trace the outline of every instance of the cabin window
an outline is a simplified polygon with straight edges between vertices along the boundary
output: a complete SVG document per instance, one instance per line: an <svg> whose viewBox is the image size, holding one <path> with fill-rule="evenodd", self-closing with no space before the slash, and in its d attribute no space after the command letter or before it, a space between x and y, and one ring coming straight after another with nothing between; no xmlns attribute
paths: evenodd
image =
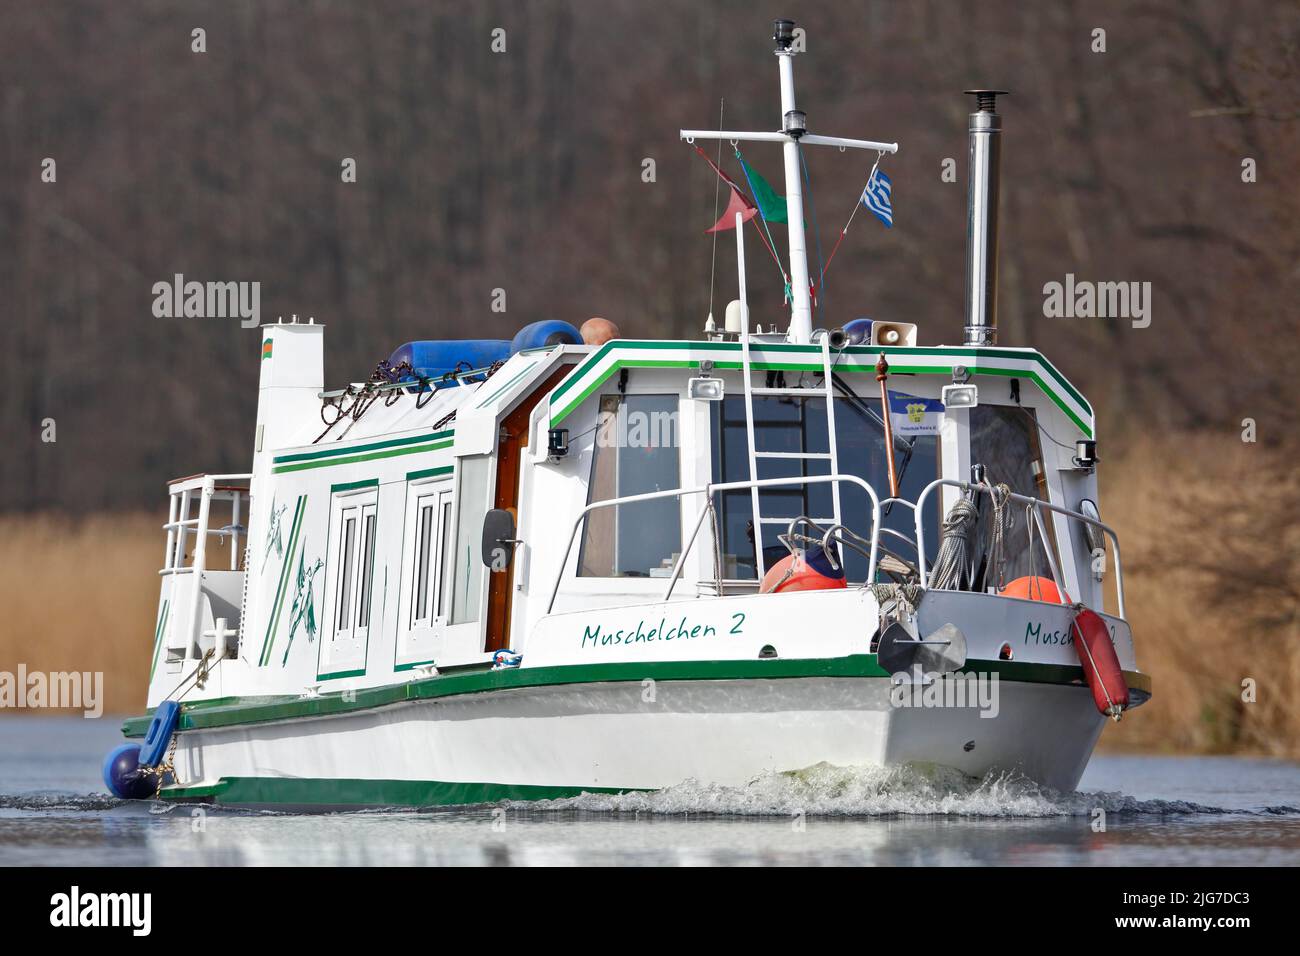
<svg viewBox="0 0 1300 956"><path fill-rule="evenodd" d="M341 567L339 579L338 617L337 628L341 631L348 628L351 610L351 589L353 581L353 571L354 545L356 520L355 509L349 509L345 513L340 555Z"/></svg>
<svg viewBox="0 0 1300 956"><path fill-rule="evenodd" d="M444 578L449 559L451 512L451 490L447 489L419 489L414 501L414 556L410 606L412 627L432 627L435 621L444 616Z"/></svg>
<svg viewBox="0 0 1300 956"><path fill-rule="evenodd" d="M370 623L373 576L375 529L376 516L373 510L362 518L361 554L362 562L360 569L360 595L357 619L358 626L368 627Z"/></svg>
<svg viewBox="0 0 1300 956"><path fill-rule="evenodd" d="M1044 466L1035 411L1021 406L980 405L970 410L970 459L973 465L983 465L987 481L995 485L1004 483L1015 493L1048 501ZM1008 528L1004 541L1005 562L1002 569L986 568L986 560L976 569L976 586L1000 587L1011 580L1028 575L1050 576L1050 567L1042 541L1035 526L1031 552L1028 522L1032 522L1023 506L1012 504L1007 509ZM988 496L981 494L979 498L980 513L977 539L987 547L992 523L992 506ZM1044 515L1044 522L1050 536L1054 533L1049 515Z"/></svg>
<svg viewBox="0 0 1300 956"><path fill-rule="evenodd" d="M452 565L454 569L453 592L451 599L451 624L475 622L479 620L483 583L482 579L483 567L480 555L481 543L479 539L488 507L489 497L493 494L492 463L488 455L461 458L458 466L457 545Z"/></svg>
<svg viewBox="0 0 1300 956"><path fill-rule="evenodd" d="M680 488L678 396L635 394L601 396L587 503ZM579 575L591 577L669 577L681 546L680 505L675 495L593 510L587 517L579 559Z"/></svg>
<svg viewBox="0 0 1300 956"><path fill-rule="evenodd" d="M336 576L334 583L335 602L333 612L335 639L365 638L371 621L374 565L377 529L377 495L373 491L365 494L347 496L340 499L336 515L338 523L334 548Z"/></svg>
<svg viewBox="0 0 1300 956"><path fill-rule="evenodd" d="M881 499L889 496L884 433L878 399L862 398L858 403L840 396L835 405L836 439L840 473L855 475L870 483ZM765 451L825 452L829 447L824 397L757 396L753 398L757 449ZM745 489L721 493L716 498L723 544L723 576L729 580L755 579L756 567L751 492ZM714 481L742 481L750 479L744 395L729 395L712 407ZM895 463L900 475L900 497L914 501L924 487L940 475L939 444L937 435L895 436ZM834 514L831 484L823 483L762 491L761 504L764 518L830 518ZM849 483L840 483L842 523L861 536L869 537L871 529L871 502L864 489ZM758 459L758 479L830 475L830 462L824 459ZM882 511L882 524L915 540L912 509L894 506ZM787 529L775 523L762 527L766 568L790 553L776 538ZM868 559L846 550L846 570L850 581L864 581L867 573ZM934 517L926 516L926 548L931 562L937 547L939 506L936 502ZM889 534L881 540L907 560L916 561L915 549Z"/></svg>

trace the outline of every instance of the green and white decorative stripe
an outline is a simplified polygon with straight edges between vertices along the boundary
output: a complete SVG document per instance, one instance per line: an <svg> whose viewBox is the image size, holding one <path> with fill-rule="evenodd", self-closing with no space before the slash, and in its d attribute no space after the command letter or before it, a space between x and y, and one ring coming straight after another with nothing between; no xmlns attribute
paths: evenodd
<svg viewBox="0 0 1300 956"><path fill-rule="evenodd" d="M409 682L323 694L315 697L269 696L218 699L183 703L178 730L189 731L341 714L408 702L505 690L614 682L722 680L763 680L813 678L890 678L889 672L880 666L872 653L829 658L780 658L768 660L714 660L610 663L452 672ZM1073 686L1085 684L1080 666L1021 662L970 660L962 671L997 673L1000 680ZM121 729L126 737L144 736L152 718L148 714L125 720ZM1151 678L1139 672L1123 672L1130 689L1150 695Z"/></svg>
<svg viewBox="0 0 1300 956"><path fill-rule="evenodd" d="M270 615L258 666L266 666L270 658L270 654L285 598L287 594L292 563L301 529L306 506L307 496L303 495L298 497L275 597Z"/></svg>
<svg viewBox="0 0 1300 956"><path fill-rule="evenodd" d="M468 805L513 800L561 799L588 793L622 793L627 789L592 787L575 787L479 782L385 779L246 777L221 777L215 784L165 788L159 793L162 799L185 801L193 800L243 806L267 805L328 807Z"/></svg>
<svg viewBox="0 0 1300 956"><path fill-rule="evenodd" d="M538 364L537 359L528 364L504 383L495 389L475 407L481 409L491 404L511 390L512 387Z"/></svg>
<svg viewBox="0 0 1300 956"><path fill-rule="evenodd" d="M835 354L832 359L837 374L872 373L881 352L889 357L891 372L901 374L932 374L950 377L954 366L963 365L974 375L1016 376L1033 382L1088 437L1094 436L1094 412L1084 396L1036 350L1024 349L953 347L872 347L854 346ZM551 428L563 421L614 374L625 368L697 368L701 361L711 361L717 369L741 369L741 345L733 342L641 341L614 340L590 355L550 394ZM771 343L751 345L751 367L755 370L820 371L822 367L820 346Z"/></svg>
<svg viewBox="0 0 1300 956"><path fill-rule="evenodd" d="M338 446L315 451L282 455L274 457L272 471L277 474L337 465L350 464L405 455L429 452L451 448L454 430L450 430L354 445Z"/></svg>

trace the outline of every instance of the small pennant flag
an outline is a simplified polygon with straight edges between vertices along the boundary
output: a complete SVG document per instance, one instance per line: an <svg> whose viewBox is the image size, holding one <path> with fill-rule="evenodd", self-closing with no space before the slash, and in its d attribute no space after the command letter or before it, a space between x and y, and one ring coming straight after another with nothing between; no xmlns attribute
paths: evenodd
<svg viewBox="0 0 1300 956"><path fill-rule="evenodd" d="M893 219L891 198L892 192L892 183L889 177L877 168L873 173L863 192L861 200L864 206L888 228L892 228Z"/></svg>
<svg viewBox="0 0 1300 956"><path fill-rule="evenodd" d="M695 144L694 149L730 189L730 198L726 209L718 221L706 233L713 233L735 228L735 217L738 212L742 215L742 222L748 221L758 214L758 209L744 194L735 182L715 164L699 146Z"/></svg>
<svg viewBox="0 0 1300 956"><path fill-rule="evenodd" d="M768 182L749 164L744 159L740 159L741 164L745 171L758 206L764 219L770 223L787 223L787 207L785 197L778 195Z"/></svg>
<svg viewBox="0 0 1300 956"><path fill-rule="evenodd" d="M736 228L736 214L740 213L742 223L751 219L758 213L758 209L742 194L734 184L729 184L731 196L727 207L717 223L706 231L706 233L714 233Z"/></svg>

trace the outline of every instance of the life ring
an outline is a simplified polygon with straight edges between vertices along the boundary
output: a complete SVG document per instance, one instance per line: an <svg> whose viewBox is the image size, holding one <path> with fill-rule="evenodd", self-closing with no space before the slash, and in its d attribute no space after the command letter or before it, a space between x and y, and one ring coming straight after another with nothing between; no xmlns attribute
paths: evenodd
<svg viewBox="0 0 1300 956"><path fill-rule="evenodd" d="M1014 579L998 592L1001 596L1059 604L1070 604L1070 596L1060 590L1052 579L1038 576L1025 576Z"/></svg>

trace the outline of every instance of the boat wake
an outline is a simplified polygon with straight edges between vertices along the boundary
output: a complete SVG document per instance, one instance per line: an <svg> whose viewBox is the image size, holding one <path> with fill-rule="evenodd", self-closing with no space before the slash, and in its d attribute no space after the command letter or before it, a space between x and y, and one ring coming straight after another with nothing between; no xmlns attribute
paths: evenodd
<svg viewBox="0 0 1300 956"><path fill-rule="evenodd" d="M1102 808L1108 814L1134 815L1233 814L1300 815L1300 807L1283 806L1254 810L1234 810L1175 800L1142 800L1117 792L1059 792L1041 786L1018 774L1002 773L975 779L950 768L933 766L841 767L822 763L797 772L763 774L745 786L722 786L689 780L664 790L618 794L584 794L571 798L511 804L513 808L546 811L578 811L616 813L742 815L879 816L935 816L1021 818L1087 816Z"/></svg>
<svg viewBox="0 0 1300 956"><path fill-rule="evenodd" d="M98 812L112 809L127 803L106 794L78 794L50 792L16 795L0 794L0 811L67 811Z"/></svg>

